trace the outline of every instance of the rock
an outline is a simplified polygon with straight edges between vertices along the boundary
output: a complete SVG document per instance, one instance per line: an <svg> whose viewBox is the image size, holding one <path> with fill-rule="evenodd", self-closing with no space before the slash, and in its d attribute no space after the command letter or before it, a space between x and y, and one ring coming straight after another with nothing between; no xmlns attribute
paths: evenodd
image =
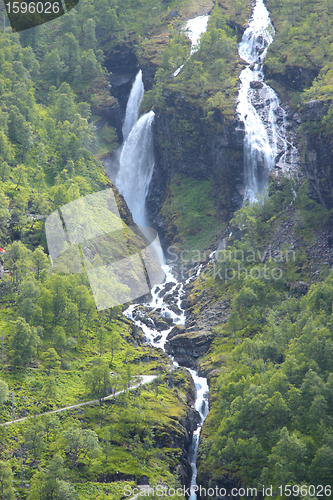
<svg viewBox="0 0 333 500"><path fill-rule="evenodd" d="M331 141L328 141L321 130L321 121L326 114L331 103L330 101L319 101L311 100L300 108L300 115L302 123L301 134L303 145L302 165L302 170L309 183L309 188L308 195L315 201L319 203L328 209L333 208L333 171L331 167L333 160L333 150Z"/></svg>
<svg viewBox="0 0 333 500"><path fill-rule="evenodd" d="M160 290L159 297L163 297L166 293L172 289L174 285L174 283L173 283L167 282L169 283L166 283L161 291Z"/></svg>
<svg viewBox="0 0 333 500"><path fill-rule="evenodd" d="M304 295L308 292L309 286L308 284L302 281L297 281L290 284L290 292L294 294L295 295Z"/></svg>
<svg viewBox="0 0 333 500"><path fill-rule="evenodd" d="M110 74L109 79L112 86L112 95L116 97L119 103L122 117L125 115L126 106L133 82L137 73L139 70L138 60L134 50L131 46L122 44L114 48L110 56L105 59L105 66Z"/></svg>
<svg viewBox="0 0 333 500"><path fill-rule="evenodd" d="M177 305L173 304L175 305L172 305L168 306L171 311L178 315L180 315L182 312Z"/></svg>
<svg viewBox="0 0 333 500"><path fill-rule="evenodd" d="M196 365L196 361L198 357L204 355L208 350L212 341L215 337L214 332L200 331L196 331L194 332L183 332L171 337L165 344L165 349L167 353L174 356L176 360L182 365L192 367Z"/></svg>
<svg viewBox="0 0 333 500"><path fill-rule="evenodd" d="M202 108L187 101L179 92L170 93L165 97L166 105L161 111L156 112L153 128L155 153L155 166L146 201L151 224L157 229L165 247L176 242L178 235L178 228L170 221L167 227L160 211L167 194L167 187L171 178L176 174L198 180L212 180L212 195L216 200L217 210L228 214L239 208L242 204L243 198L240 191L243 186L243 147L244 129L243 124L235 120L227 122L219 111L215 110L214 115L209 122L206 118ZM184 122L189 124L190 131L184 126Z"/></svg>
<svg viewBox="0 0 333 500"><path fill-rule="evenodd" d="M295 66L293 67L286 67L283 73L274 73L270 72L269 68L266 69L266 78L273 78L284 86L292 88L293 90L302 91L318 76L318 70L311 70Z"/></svg>
<svg viewBox="0 0 333 500"><path fill-rule="evenodd" d="M171 340L174 337L180 334L185 333L185 328L181 326L177 325L172 328L172 329L169 333L167 337L167 340Z"/></svg>
<svg viewBox="0 0 333 500"><path fill-rule="evenodd" d="M161 331L169 329L169 325L164 321L162 320L160 320L155 323L156 327L157 330Z"/></svg>
<svg viewBox="0 0 333 500"><path fill-rule="evenodd" d="M261 89L263 87L263 83L259 81L251 81L250 83L250 87L253 89Z"/></svg>

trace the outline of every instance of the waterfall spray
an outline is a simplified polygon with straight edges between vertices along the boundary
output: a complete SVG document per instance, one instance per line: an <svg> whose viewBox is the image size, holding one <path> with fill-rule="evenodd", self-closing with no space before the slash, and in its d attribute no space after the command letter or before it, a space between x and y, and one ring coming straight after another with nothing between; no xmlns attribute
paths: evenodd
<svg viewBox="0 0 333 500"><path fill-rule="evenodd" d="M144 115L136 122L123 146L120 158L120 166L116 181L116 186L124 197L132 213L134 221L139 225L143 226L147 225L145 209L145 202L148 191L149 184L152 176L154 165L153 141L151 129L155 114L152 110Z"/></svg>
<svg viewBox="0 0 333 500"><path fill-rule="evenodd" d="M142 71L140 70L136 76L135 80L133 84L129 98L127 103L124 123L122 128L123 138L124 142L126 140L138 119L138 112L140 104L144 94L144 87L142 79Z"/></svg>
<svg viewBox="0 0 333 500"><path fill-rule="evenodd" d="M248 63L240 75L240 85L237 109L240 119L244 124L245 133L244 142L244 161L245 189L244 200L253 203L268 185L268 176L270 171L277 166L284 172L288 171L295 161L296 149L287 139L285 112L279 103L278 98L273 89L264 83L263 63L269 46L273 40L274 29L271 23L268 12L262 0L257 0L255 6L252 17L239 45L239 56Z"/></svg>

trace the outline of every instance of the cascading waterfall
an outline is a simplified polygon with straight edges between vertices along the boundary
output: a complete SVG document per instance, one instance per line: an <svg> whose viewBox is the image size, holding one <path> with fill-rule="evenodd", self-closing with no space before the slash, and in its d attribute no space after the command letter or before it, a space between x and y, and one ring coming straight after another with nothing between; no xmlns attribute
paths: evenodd
<svg viewBox="0 0 333 500"><path fill-rule="evenodd" d="M145 202L154 167L154 160L152 126L155 114L152 110L144 115L133 124L133 117L138 116L139 105L143 94L142 75L141 70L137 76L131 91L126 110L123 133L129 130L128 136L123 145L120 157L120 165L116 180L116 186L123 195L131 211L136 224L144 227L147 223L145 209ZM184 283L179 283L173 275L170 266L162 266L166 276L165 283L155 286L151 291L152 299L150 303L143 305L147 311L158 311L161 316L171 322L170 328L161 333L155 326L153 322L145 321L145 313L134 304L123 313L141 327L148 341L152 344L163 349L168 335L175 324L185 324L185 312L180 305L184 291ZM191 486L195 486L197 474L196 462L200 433L203 422L208 413L208 385L206 379L198 376L195 371L189 369L194 381L197 393L195 406L200 416L200 424L194 433L189 454L192 470ZM185 285L200 274L201 266L199 266L197 271L185 281ZM192 493L191 500L196 500L196 494ZM178 363L173 361L174 365L178 367Z"/></svg>
<svg viewBox="0 0 333 500"><path fill-rule="evenodd" d="M198 49L198 43L201 35L207 30L209 15L203 15L192 19L188 20L185 27L186 35L191 41L191 49L190 56L195 53ZM173 73L173 77L177 76L183 68L184 64L183 64Z"/></svg>
<svg viewBox="0 0 333 500"><path fill-rule="evenodd" d="M183 283L179 283L172 275L170 266L162 266L167 278L162 285L157 285L151 290L152 300L149 304L144 304L145 309L151 312L158 311L161 316L172 321L169 329L160 332L155 326L151 317L147 322L146 312L141 308L137 309L137 305L132 305L123 313L129 318L139 327L143 330L146 338L152 345L159 347L165 350L165 344L168 336L175 324L185 324L185 312L181 306L182 297L185 291L184 286L201 274L201 264L195 273ZM209 389L207 379L203 377L199 377L196 371L190 368L186 368L190 373L193 379L196 390L196 394L195 409L199 412L200 422L197 428L193 433L192 442L189 449L189 459L192 471L191 482L191 494L188 500L197 500L196 488L197 472L197 458L201 429L209 410L208 401L208 393ZM179 366L177 362L173 361L174 366Z"/></svg>
<svg viewBox="0 0 333 500"><path fill-rule="evenodd" d="M200 418L200 423L197 429L194 431L192 445L190 451L190 461L192 470L191 487L191 494L188 500L197 500L197 494L195 489L197 477L197 455L199 444L200 434L203 423L208 414L209 409L208 404L208 386L207 379L199 376L194 370L188 369L191 374L195 384L197 392L197 396L195 406L196 410L199 412Z"/></svg>
<svg viewBox="0 0 333 500"><path fill-rule="evenodd" d="M240 85L237 109L240 119L244 124L245 133L244 142L244 162L245 188L244 201L255 202L258 195L267 187L269 172L275 167L286 173L296 161L297 151L291 141L287 139L285 110L280 106L278 98L273 89L264 83L263 63L269 46L273 40L274 29L271 23L269 14L262 0L257 0L248 26L244 33L238 49L240 57L248 63L240 75Z"/></svg>
<svg viewBox="0 0 333 500"><path fill-rule="evenodd" d="M151 111L144 115L136 122L123 146L120 158L120 166L116 180L116 186L124 197L132 213L134 221L141 226L147 225L145 209L145 202L148 191L149 184L152 176L154 165L153 140L151 129L155 114Z"/></svg>
<svg viewBox="0 0 333 500"><path fill-rule="evenodd" d="M129 135L133 127L138 119L138 115L139 107L143 97L144 93L144 87L142 77L142 70L140 70L136 76L135 80L133 84L127 104L124 123L122 129L123 137L123 141L125 141Z"/></svg>

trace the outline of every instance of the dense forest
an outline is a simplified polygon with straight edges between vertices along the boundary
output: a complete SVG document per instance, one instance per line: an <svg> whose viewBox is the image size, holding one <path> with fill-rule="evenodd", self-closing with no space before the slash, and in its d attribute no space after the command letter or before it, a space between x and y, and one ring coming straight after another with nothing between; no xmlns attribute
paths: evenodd
<svg viewBox="0 0 333 500"><path fill-rule="evenodd" d="M171 341L192 341L203 332L211 341L190 364L208 378L210 411L202 430L198 455L198 485L207 486L257 488L262 499L262 485L272 485L274 498L291 496L280 485L299 485L291 495L296 498L320 498L317 485L333 485L333 367L332 314L333 292L332 176L333 90L333 5L330 0L266 0L275 32L264 66L267 81L275 89L290 118L289 128L294 130L300 157L296 175L271 175L267 191L254 204L242 203L237 192L243 157L235 108L242 62L237 49L254 6L249 1L149 0L81 0L75 8L57 20L14 34L6 18L0 37L0 239L2 269L0 281L0 327L2 351L0 377L0 499L52 500L124 499L124 486L148 485L188 486L189 448L197 418L193 380L186 368L175 366L165 352L147 343L142 330L122 314L128 303L98 312L86 273L64 274L52 269L45 233L45 219L65 203L112 187L125 229L135 224L125 201L109 178L103 164L122 143L121 126L131 85L138 69L142 67L145 90L139 114L154 110L156 166L147 200L152 225L159 231L163 244L198 256L181 271L188 277L199 262L202 270L187 286L183 305L188 320ZM208 27L194 55L183 27L186 20L209 13ZM117 71L127 67L130 75L124 87L116 82ZM142 383L141 375L153 375L151 383ZM220 248L214 261L207 256ZM164 320L159 323L161 332L168 327ZM184 63L178 77L171 76Z"/></svg>

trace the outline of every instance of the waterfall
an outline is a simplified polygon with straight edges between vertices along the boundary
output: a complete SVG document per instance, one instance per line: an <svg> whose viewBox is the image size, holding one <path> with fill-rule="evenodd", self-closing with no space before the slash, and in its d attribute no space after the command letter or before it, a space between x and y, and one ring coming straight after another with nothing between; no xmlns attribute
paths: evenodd
<svg viewBox="0 0 333 500"><path fill-rule="evenodd" d="M197 455L199 444L200 434L203 423L208 414L209 409L208 404L208 386L207 379L199 376L193 369L187 369L191 374L195 384L197 395L195 406L196 410L199 412L200 418L200 423L198 427L194 432L190 452L190 461L192 470L191 487L191 494L188 500L197 500L196 486L197 486L196 479L197 481Z"/></svg>
<svg viewBox="0 0 333 500"><path fill-rule="evenodd" d="M186 35L190 39L191 43L191 49L190 56L195 53L198 49L198 43L201 35L207 30L209 15L204 15L188 20L185 27ZM177 76L183 68L184 64L183 64L178 68L177 68L173 74L173 78Z"/></svg>
<svg viewBox="0 0 333 500"><path fill-rule="evenodd" d="M143 94L142 75L140 70L133 85L126 109L126 114L123 129L124 139L128 130L128 135L122 147L119 161L120 165L116 180L116 186L123 195L136 223L141 226L147 226L145 207L145 202L154 167L154 154L153 147L152 126L155 114L151 111L143 116L134 123L134 119L138 116L139 104ZM185 324L185 312L181 306L182 297L184 293L184 283L179 283L172 273L172 268L167 265L161 265L166 277L164 283L153 287L151 291L152 299L150 303L142 304L139 309L137 304L130 305L124 313L129 318L138 326L142 328L147 340L153 345L163 349L168 335L175 324ZM191 487L191 500L196 500L195 490L197 473L196 462L201 428L204 420L208 413L208 385L206 379L198 376L194 370L188 369L193 378L197 392L195 406L200 416L200 424L194 432L189 454L192 470ZM168 329L160 332L156 326L145 318L145 312L156 311L171 324ZM197 272L185 281L185 285L200 274L201 266L199 266ZM197 42L200 35L194 28L193 43ZM173 361L173 366L179 366L177 362Z"/></svg>
<svg viewBox="0 0 333 500"><path fill-rule="evenodd" d="M186 33L188 37L191 41L191 55L198 50L198 44L200 37L207 29L209 16L204 14L203 16L199 16L195 18L188 20L186 24Z"/></svg>
<svg viewBox="0 0 333 500"><path fill-rule="evenodd" d="M147 225L145 209L145 202L148 191L149 184L152 176L154 164L153 139L151 129L155 114L151 111L144 115L136 122L123 146L120 157L120 166L116 180L116 186L124 197L128 206L132 213L134 221L139 225L143 226Z"/></svg>
<svg viewBox="0 0 333 500"><path fill-rule="evenodd" d="M135 80L133 84L127 104L124 123L122 129L123 137L123 141L125 141L129 135L133 127L138 119L138 112L141 101L143 97L144 92L144 88L142 78L142 71L140 70L136 76Z"/></svg>
<svg viewBox="0 0 333 500"><path fill-rule="evenodd" d="M240 85L237 108L240 119L244 124L245 135L244 140L244 164L245 186L244 201L254 202L267 186L269 172L275 167L284 172L288 171L295 161L297 153L296 149L287 138L285 110L280 106L278 98L273 89L264 83L263 63L269 46L273 40L274 29L271 23L269 14L262 0L257 0L253 13L247 28L244 33L238 49L240 57L246 61L247 65L240 74Z"/></svg>
<svg viewBox="0 0 333 500"><path fill-rule="evenodd" d="M142 329L147 340L150 344L165 350L165 345L168 336L175 324L181 325L185 325L185 312L181 306L182 297L185 291L183 283L180 283L173 277L170 266L162 266L166 276L165 284L155 286L151 291L152 299L149 304L141 304L139 308L136 304L130 305L124 314L133 321L136 325ZM201 431L203 423L208 414L208 386L207 379L203 377L199 377L196 371L190 368L186 368L192 376L196 390L195 409L199 412L200 422L197 428L193 433L192 442L189 449L189 459L192 471L190 494L189 500L197 500L197 456ZM159 331L150 316L145 315L152 311L158 312L165 321L172 320L170 326L167 330ZM202 265L200 265L195 273L184 282L187 284L200 275ZM178 368L179 364L173 359L173 365ZM146 318L150 318L148 322Z"/></svg>

